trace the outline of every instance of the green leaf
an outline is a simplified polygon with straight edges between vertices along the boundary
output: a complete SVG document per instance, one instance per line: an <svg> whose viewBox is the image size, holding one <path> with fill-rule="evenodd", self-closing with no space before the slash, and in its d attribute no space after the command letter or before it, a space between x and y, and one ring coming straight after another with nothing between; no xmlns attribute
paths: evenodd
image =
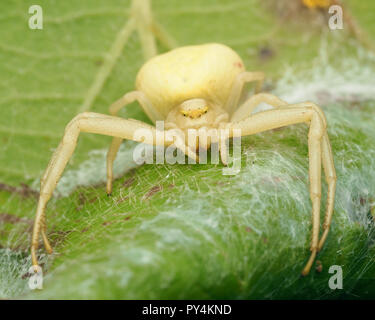
<svg viewBox="0 0 375 320"><path fill-rule="evenodd" d="M39 1L44 13L43 31L28 29L28 8L34 2L22 0L0 4L0 139L2 146L0 157L0 247L0 296L36 298L229 298L330 298L375 297L368 283L375 278L374 255L374 224L371 216L375 195L375 131L373 126L375 114L374 56L346 31L328 31L326 25L327 16L287 1L224 0L154 1L152 9L155 18L179 45L219 42L229 45L240 54L249 70L265 70L269 76L266 87L291 102L311 100L321 104L327 116L338 177L337 194L333 224L326 246L318 258L324 267L321 273L313 271L307 278L299 277L308 256L311 225L308 185L307 128L300 125L244 138L242 142L242 171L236 176L222 175L222 165L144 165L138 168L131 160L133 143L124 143L117 161L117 176L112 197L108 198L101 183L105 175L105 152L111 138L84 133L58 188L61 196L50 201L47 211L47 227L55 252L51 257L45 256L41 245L40 252L46 274L43 292L31 292L28 288L29 247L31 227L37 199L32 191L60 140L65 126L77 113L86 110L108 114L108 105L133 88L136 73L144 61L142 46L137 32L124 36L130 16L130 1ZM345 1L370 40L374 40L374 27L371 19L375 6L372 1ZM330 265L341 265L344 271L344 290L331 290L328 286ZM148 121L138 106L134 104L120 115ZM169 49L162 43L157 42L159 53ZM323 216L326 190L324 185L322 211Z"/></svg>

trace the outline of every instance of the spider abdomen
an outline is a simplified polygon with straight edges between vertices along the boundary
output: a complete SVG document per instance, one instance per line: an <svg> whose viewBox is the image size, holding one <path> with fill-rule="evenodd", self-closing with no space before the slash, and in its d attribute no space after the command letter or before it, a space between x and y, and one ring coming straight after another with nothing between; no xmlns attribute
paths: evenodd
<svg viewBox="0 0 375 320"><path fill-rule="evenodd" d="M202 98L217 105L223 105L228 98L233 82L237 75L245 70L243 62L237 53L227 46L220 44L213 43L202 45L190 46L178 48L164 54L155 57L146 62L140 70L137 76L136 85L137 90L142 91L150 100L155 108L165 117L172 108L186 100L196 98Z"/></svg>

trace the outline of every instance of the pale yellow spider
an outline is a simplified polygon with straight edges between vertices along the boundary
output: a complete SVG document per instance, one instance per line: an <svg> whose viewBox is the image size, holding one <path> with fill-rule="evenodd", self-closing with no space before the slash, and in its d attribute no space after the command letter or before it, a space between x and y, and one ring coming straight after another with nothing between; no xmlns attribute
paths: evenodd
<svg viewBox="0 0 375 320"><path fill-rule="evenodd" d="M108 135L114 137L107 156L107 193L111 194L113 177L112 166L120 145L123 139L141 141L133 136L137 129L151 130L153 137L148 143L157 145L157 130L154 126L135 120L115 117L119 110L133 101L137 101L154 124L158 120L165 120L165 130L161 133L165 135L172 130L182 135L190 128L228 128L232 138L234 129L240 129L242 137L268 130L299 123L307 123L310 127L308 136L310 193L312 205L312 228L311 255L301 274L308 274L317 253L322 247L326 239L332 219L336 181L336 176L331 148L326 129L326 119L321 109L313 103L308 102L290 105L271 94L259 93L264 79L263 72L246 72L240 56L228 47L220 44L207 44L178 48L150 59L140 70L136 79L136 90L126 94L109 108L112 116L90 112L78 114L67 126L61 143L54 153L41 181L40 195L32 237L31 252L33 266L38 267L36 252L38 247L39 233L41 232L45 247L48 253L53 252L46 235L45 208L75 148L80 132L87 132ZM321 167L322 163L328 187L327 205L322 237L319 242L321 190ZM191 158L197 159L196 150L183 139L177 139L173 142L164 142L165 146L173 144ZM256 93L248 99L238 107L244 83L256 81ZM275 109L251 114L255 107L264 101ZM226 165L228 156L224 148L220 148L222 162Z"/></svg>

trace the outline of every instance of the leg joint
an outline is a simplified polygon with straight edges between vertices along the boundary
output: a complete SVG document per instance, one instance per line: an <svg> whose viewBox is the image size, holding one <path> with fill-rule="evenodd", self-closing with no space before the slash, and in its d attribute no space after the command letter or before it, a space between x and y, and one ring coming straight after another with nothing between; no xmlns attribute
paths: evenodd
<svg viewBox="0 0 375 320"><path fill-rule="evenodd" d="M324 134L325 129L324 124L319 115L320 114L314 113L312 116L310 123L309 138L321 140Z"/></svg>
<svg viewBox="0 0 375 320"><path fill-rule="evenodd" d="M329 184L334 183L336 183L337 179L337 178L336 174L332 175L331 175L326 178L327 183Z"/></svg>
<svg viewBox="0 0 375 320"><path fill-rule="evenodd" d="M320 200L321 198L321 192L316 192L314 191L310 193L311 199L312 201L316 200Z"/></svg>
<svg viewBox="0 0 375 320"><path fill-rule="evenodd" d="M306 102L306 106L312 108L317 115L318 113L318 115L322 122L324 126L324 129L328 128L327 127L327 122L326 117L322 109L317 105L312 102Z"/></svg>
<svg viewBox="0 0 375 320"><path fill-rule="evenodd" d="M82 120L86 120L94 117L95 113L87 112L83 112L74 117L68 124L65 129L64 141L73 137L74 138L80 130L80 124Z"/></svg>

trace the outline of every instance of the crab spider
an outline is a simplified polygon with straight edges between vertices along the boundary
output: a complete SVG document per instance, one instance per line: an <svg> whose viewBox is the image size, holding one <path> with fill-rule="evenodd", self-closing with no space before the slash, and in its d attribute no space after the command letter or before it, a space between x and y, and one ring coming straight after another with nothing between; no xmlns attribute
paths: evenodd
<svg viewBox="0 0 375 320"><path fill-rule="evenodd" d="M46 233L45 212L46 206L76 146L77 140L81 132L95 133L114 137L107 156L107 194L112 192L113 162L123 139L141 141L133 136L137 129L146 129L152 132L153 140L144 142L154 145L158 144L156 137L157 131L155 127L137 120L120 118L116 116L119 110L136 100L153 123L159 120L165 120L165 131L160 133L166 135L173 131L179 133L174 141L162 140L165 147L172 144L183 151L187 156L197 159L196 151L183 138L183 133L192 128L218 129L223 128L229 129L232 138L234 129L240 129L241 135L246 136L277 128L295 124L304 123L309 124L308 143L310 194L312 205L312 225L311 254L306 265L302 271L302 275L308 275L317 253L322 247L327 237L333 215L336 178L332 152L327 132L327 123L323 112L318 106L310 102L300 103L291 105L268 93L259 93L264 79L263 72L247 72L241 59L232 49L220 44L207 44L195 46L181 47L151 59L143 65L136 78L136 90L128 93L110 106L110 116L91 112L78 114L67 126L62 141L53 155L41 181L40 194L33 231L31 249L33 266L38 266L36 254L40 232L48 253L52 252ZM322 164L328 186L327 203L322 235L319 240L321 191L321 168ZM256 82L256 93L238 107L244 85L248 82ZM261 103L266 103L274 107L270 110L251 114L255 107ZM222 162L227 164L227 154L220 149Z"/></svg>

